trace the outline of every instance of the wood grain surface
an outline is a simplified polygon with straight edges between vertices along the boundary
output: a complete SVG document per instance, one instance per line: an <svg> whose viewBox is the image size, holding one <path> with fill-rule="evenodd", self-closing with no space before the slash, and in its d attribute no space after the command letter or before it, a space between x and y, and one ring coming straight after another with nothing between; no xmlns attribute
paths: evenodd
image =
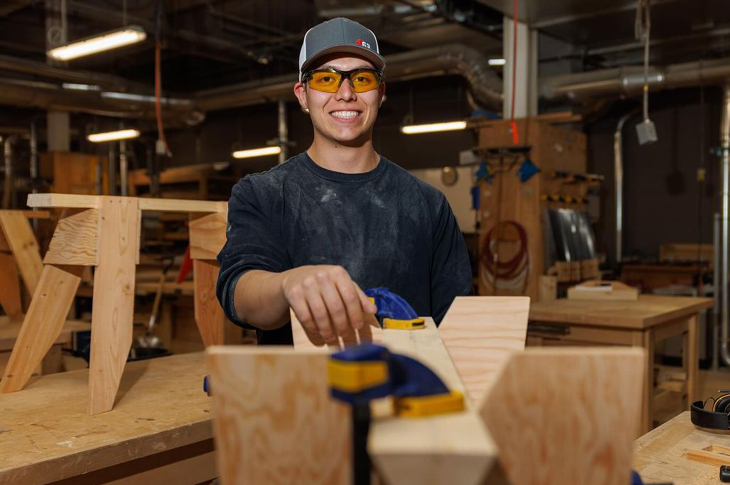
<svg viewBox="0 0 730 485"><path fill-rule="evenodd" d="M0 211L0 226L12 253L22 279L29 293L33 294L39 281L43 267L37 242L35 236L29 223L22 211Z"/></svg>
<svg viewBox="0 0 730 485"><path fill-rule="evenodd" d="M439 333L460 376L472 403L478 403L493 377L512 352L524 350L525 346L530 299L526 297L457 297L447 312L439 327Z"/></svg>
<svg viewBox="0 0 730 485"><path fill-rule="evenodd" d="M100 211L96 209L64 209L52 237L48 250L43 260L44 264L58 264L92 266L99 265L99 241Z"/></svg>
<svg viewBox="0 0 730 485"><path fill-rule="evenodd" d="M89 414L95 414L108 411L112 409L120 380L132 342L134 296L136 261L139 250L139 210L136 198L110 197L102 197L99 264L94 275L92 322L92 333L89 384Z"/></svg>
<svg viewBox="0 0 730 485"><path fill-rule="evenodd" d="M19 274L12 254L5 252L0 252L0 304L8 317L15 322L22 322L23 318L23 311L21 298Z"/></svg>
<svg viewBox="0 0 730 485"><path fill-rule="evenodd" d="M459 484L480 484L493 465L497 452L495 444L475 411L471 409L465 395L466 411L423 418L393 418L374 421L371 427L368 449L378 472L388 484L420 485ZM432 320L427 317L426 328L412 331L396 330L383 330L382 335L383 343L393 352L404 354L417 359L437 374L450 390L464 392L464 386Z"/></svg>
<svg viewBox="0 0 730 485"><path fill-rule="evenodd" d="M119 402L113 411L92 417L86 415L88 369L44 376L32 381L23 392L0 396L0 484L17 485L42 485L65 479L76 480L70 483L87 483L82 476L110 466L118 466L163 452L212 439L210 399L202 390L202 381L205 374L205 363L202 352L130 363L121 381ZM215 477L215 468L208 471L207 479Z"/></svg>
<svg viewBox="0 0 730 485"><path fill-rule="evenodd" d="M190 249L190 257L194 260L198 259L207 260L216 260L218 254L222 248L226 241L227 210L208 214L191 214L189 219Z"/></svg>
<svg viewBox="0 0 730 485"><path fill-rule="evenodd" d="M350 485L351 468L350 447L351 425L349 408L332 400L329 395L326 365L328 354L315 351L296 351L291 348L259 347L228 347L215 346L207 348L207 361L212 387L214 424L220 476L224 485L293 484L326 485Z"/></svg>
<svg viewBox="0 0 730 485"><path fill-rule="evenodd" d="M194 287L194 313L196 323L202 339L205 346L216 345L223 345L225 338L225 325L234 325L228 322L217 299L215 291L219 268L217 261L193 260Z"/></svg>
<svg viewBox="0 0 730 485"><path fill-rule="evenodd" d="M484 396L479 412L498 446L500 461L512 485L533 484L554 485L595 483L625 485L630 477L632 445L640 418L644 356L641 349L564 348L560 349L533 349L513 354Z"/></svg>
<svg viewBox="0 0 730 485"><path fill-rule="evenodd" d="M550 302L532 302L530 309L530 320L565 323L588 324L599 326L641 329L646 329L654 325L694 314L703 309L714 307L714 302L713 298L681 297L642 294L637 301L576 301L561 299Z"/></svg>
<svg viewBox="0 0 730 485"><path fill-rule="evenodd" d="M46 265L43 269L40 281L37 287L17 338L16 342L0 383L0 393L16 392L24 387L31 375L60 334L81 279L82 267L69 267Z"/></svg>

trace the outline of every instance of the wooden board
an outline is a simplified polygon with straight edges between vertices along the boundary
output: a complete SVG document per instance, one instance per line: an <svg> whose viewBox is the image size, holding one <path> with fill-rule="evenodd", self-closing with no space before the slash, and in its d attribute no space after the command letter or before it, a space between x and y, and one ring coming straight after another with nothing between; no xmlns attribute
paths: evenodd
<svg viewBox="0 0 730 485"><path fill-rule="evenodd" d="M130 363L121 381L119 401L113 412L90 417L86 414L88 370L82 370L44 376L32 382L23 392L0 396L0 437L0 484L40 485L80 476L94 477L93 473L108 467L130 468L134 460L153 460L151 464L157 467L162 459L151 458L192 445L209 443L212 438L210 399L202 390L202 381L205 374L204 356L201 352ZM206 479L215 477L215 469L209 468Z"/></svg>
<svg viewBox="0 0 730 485"><path fill-rule="evenodd" d="M439 327L439 333L460 376L472 403L478 402L496 372L503 364L512 352L524 350L526 337L530 299L526 297L457 297L447 312Z"/></svg>
<svg viewBox="0 0 730 485"><path fill-rule="evenodd" d="M139 210L136 198L112 197L104 197L101 211L99 264L94 275L89 392L89 414L95 414L112 410L120 380L132 342L133 317L136 259L139 252Z"/></svg>
<svg viewBox="0 0 730 485"><path fill-rule="evenodd" d="M35 236L29 223L21 211L0 211L0 225L15 260L22 279L29 293L33 294L40 279L42 268L42 263L39 248Z"/></svg>
<svg viewBox="0 0 730 485"><path fill-rule="evenodd" d="M582 484L595 483L625 485L630 477L632 444L640 420L644 355L641 349L533 349L513 354L484 396L479 411L499 448L500 460L511 483L515 485L540 483L546 485Z"/></svg>
<svg viewBox="0 0 730 485"><path fill-rule="evenodd" d="M631 287L621 282L615 281L611 281L589 280L569 288L567 294L567 300L604 301L637 301L639 292L637 288Z"/></svg>
<svg viewBox="0 0 730 485"><path fill-rule="evenodd" d="M191 214L189 222L190 256L193 260L199 259L208 260L216 260L218 254L222 248L226 241L227 210L210 214Z"/></svg>
<svg viewBox="0 0 730 485"><path fill-rule="evenodd" d="M0 383L0 394L21 390L57 338L61 331L81 278L82 267L59 267L48 265L43 268L41 278L26 315L11 356Z"/></svg>
<svg viewBox="0 0 730 485"><path fill-rule="evenodd" d="M377 471L381 473L386 483L407 485L480 484L494 463L497 452L494 442L478 416L470 407L467 398L466 403L467 411L417 419L404 418L376 420L371 426L368 449ZM451 390L465 392L463 384L432 320L427 317L426 328L414 331L386 330L382 332L383 343L392 351L414 357L435 372Z"/></svg>
<svg viewBox="0 0 730 485"><path fill-rule="evenodd" d="M173 212L221 212L225 210L226 206L226 202L202 201L194 200L139 198L139 210L150 211ZM79 195L48 193L46 194L29 194L28 199L28 206L33 207L56 208L81 208L85 209L94 208L100 208L102 196L90 195Z"/></svg>
<svg viewBox="0 0 730 485"><path fill-rule="evenodd" d="M640 329L648 328L671 320L690 316L700 311L714 306L714 300L710 298L680 297L641 294L636 302L620 302L570 301L566 299L561 299L551 302L532 302L530 309L530 320L564 323L589 324L599 326Z"/></svg>
<svg viewBox="0 0 730 485"><path fill-rule="evenodd" d="M23 318L23 312L20 288L20 281L16 265L14 259L10 253L0 252L0 305L10 319L15 322L22 322Z"/></svg>
<svg viewBox="0 0 730 485"><path fill-rule="evenodd" d="M356 331L353 340L349 342L344 342L340 337L337 343L329 346L331 350L336 350L341 349L352 343L371 341L377 343L382 343L382 330L373 315L365 315L365 319L368 324L363 329ZM298 320L293 310L290 310L290 319L292 328L293 342L294 347L299 350L322 348L322 345L316 345L310 340L301 324Z"/></svg>
<svg viewBox="0 0 730 485"><path fill-rule="evenodd" d="M193 272L195 288L194 310L196 323L205 346L224 344L225 331L224 327L231 324L225 317L215 294L216 283L219 271L218 263L204 260L193 260Z"/></svg>
<svg viewBox="0 0 730 485"><path fill-rule="evenodd" d="M96 266L99 262L99 241L100 209L64 209L56 228L43 261L46 264L64 264L71 265Z"/></svg>
<svg viewBox="0 0 730 485"><path fill-rule="evenodd" d="M350 448L347 444L351 442L350 410L344 405L333 401L329 395L326 366L327 354L315 351L297 352L290 348L214 347L207 348L207 364L211 379L216 447L219 453L218 467L222 482L227 485L280 484L347 485L351 483L351 466Z"/></svg>

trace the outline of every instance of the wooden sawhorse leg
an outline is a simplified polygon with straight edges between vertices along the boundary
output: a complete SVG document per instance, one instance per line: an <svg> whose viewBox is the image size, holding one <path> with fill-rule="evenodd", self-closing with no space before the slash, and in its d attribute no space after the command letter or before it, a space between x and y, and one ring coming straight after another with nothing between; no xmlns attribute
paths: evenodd
<svg viewBox="0 0 730 485"><path fill-rule="evenodd" d="M136 266L139 254L139 235L140 213L137 198L103 197L101 201L101 220L99 224L99 258L94 277L91 348L89 379L89 414L98 414L112 409L132 342L135 280Z"/></svg>
<svg viewBox="0 0 730 485"><path fill-rule="evenodd" d="M228 322L216 297L216 287L219 271L219 265L216 259L218 253L225 242L226 212L214 212L216 213L191 214L189 222L190 246L190 255L193 263L195 320L205 346L241 342L240 331L232 324Z"/></svg>
<svg viewBox="0 0 730 485"><path fill-rule="evenodd" d="M682 353L683 367L686 372L687 380L686 386L687 398L686 408L690 410L692 402L697 398L699 371L699 330L698 315L695 314L687 319L687 332L683 334L683 344Z"/></svg>
<svg viewBox="0 0 730 485"><path fill-rule="evenodd" d="M17 391L23 388L33 372L38 366L61 332L67 315L81 279L82 266L64 266L46 265L43 269L40 280L33 297L0 384L0 392L4 393Z"/></svg>
<svg viewBox="0 0 730 485"><path fill-rule="evenodd" d="M10 253L0 251L0 305L8 316L11 322L23 322L23 312L20 289L18 271L14 259Z"/></svg>

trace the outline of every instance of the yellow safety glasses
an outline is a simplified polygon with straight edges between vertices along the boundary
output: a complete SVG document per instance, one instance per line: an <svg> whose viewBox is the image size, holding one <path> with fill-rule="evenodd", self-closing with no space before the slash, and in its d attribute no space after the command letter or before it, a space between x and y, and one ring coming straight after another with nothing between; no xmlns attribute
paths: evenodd
<svg viewBox="0 0 730 485"><path fill-rule="evenodd" d="M377 89L381 83L382 74L379 70L364 68L347 71L342 71L332 68L325 68L309 71L303 74L302 81L306 81L308 86L315 90L328 93L336 93L345 79L350 79L354 92L361 93Z"/></svg>

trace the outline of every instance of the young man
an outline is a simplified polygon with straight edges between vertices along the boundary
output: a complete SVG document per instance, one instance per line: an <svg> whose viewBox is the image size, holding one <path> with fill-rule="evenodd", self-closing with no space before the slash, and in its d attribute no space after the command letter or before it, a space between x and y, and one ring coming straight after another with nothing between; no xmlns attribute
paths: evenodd
<svg viewBox="0 0 730 485"><path fill-rule="evenodd" d="M293 90L302 108L310 113L315 137L309 149L267 172L245 176L233 189L228 212L227 242L218 257L221 266L217 294L227 316L235 323L256 328L260 344L291 344L290 307L314 343L331 342L362 327L365 314L377 311L361 290L384 285L409 302L419 315L432 316L439 323L455 296L471 293L471 271L465 244L450 207L443 194L374 151L371 133L386 90L382 75L385 64L373 32L343 17L319 24L306 33L299 57L300 79Z"/></svg>

